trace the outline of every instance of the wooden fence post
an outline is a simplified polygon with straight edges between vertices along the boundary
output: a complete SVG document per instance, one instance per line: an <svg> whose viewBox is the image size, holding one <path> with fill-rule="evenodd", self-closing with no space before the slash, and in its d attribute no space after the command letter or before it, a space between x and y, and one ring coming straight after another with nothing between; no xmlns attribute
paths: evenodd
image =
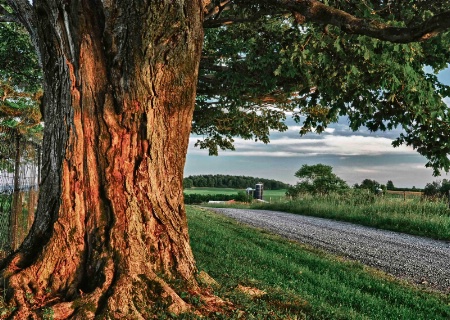
<svg viewBox="0 0 450 320"><path fill-rule="evenodd" d="M15 151L14 184L12 205L11 207L9 231L10 237L10 246L12 250L17 249L17 241L18 221L21 210L20 184L20 137L19 133L15 131L15 138L16 147Z"/></svg>
<svg viewBox="0 0 450 320"><path fill-rule="evenodd" d="M38 177L37 182L39 187L40 186L41 180L41 156L42 158L41 148L42 147L38 146L37 149L38 170Z"/></svg>
<svg viewBox="0 0 450 320"><path fill-rule="evenodd" d="M450 209L450 189L448 192L448 205Z"/></svg>

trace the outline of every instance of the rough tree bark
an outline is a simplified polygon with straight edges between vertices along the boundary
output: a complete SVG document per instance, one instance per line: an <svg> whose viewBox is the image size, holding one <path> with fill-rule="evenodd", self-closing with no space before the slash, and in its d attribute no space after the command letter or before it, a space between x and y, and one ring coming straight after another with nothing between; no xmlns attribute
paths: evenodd
<svg viewBox="0 0 450 320"><path fill-rule="evenodd" d="M201 1L176 0L158 1L103 1L79 0L67 1L35 0L34 4L42 63L44 71L44 112L45 126L43 172L40 196L35 222L25 242L5 263L2 275L7 282L8 298L18 307L11 317L21 320L50 310L55 319L70 318L86 319L98 316L125 319L151 318L151 306L165 302L172 312L186 311L190 306L177 295L175 281L182 290L199 290L195 280L195 265L188 238L186 217L182 197L182 179L196 92L197 75L203 38Z"/></svg>

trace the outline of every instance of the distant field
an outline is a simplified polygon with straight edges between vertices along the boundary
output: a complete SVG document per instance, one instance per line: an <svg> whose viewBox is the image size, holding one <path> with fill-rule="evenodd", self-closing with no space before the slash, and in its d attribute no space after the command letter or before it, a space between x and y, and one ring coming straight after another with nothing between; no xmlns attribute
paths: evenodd
<svg viewBox="0 0 450 320"><path fill-rule="evenodd" d="M405 191L401 191L387 190L386 193L387 196L400 198L409 199L419 198L423 196L423 192Z"/></svg>
<svg viewBox="0 0 450 320"><path fill-rule="evenodd" d="M245 192L245 189L222 188L194 187L188 189L184 189L184 193L189 194L236 194L239 192ZM263 190L263 199L267 201L271 200L278 200L285 197L286 189L280 190Z"/></svg>

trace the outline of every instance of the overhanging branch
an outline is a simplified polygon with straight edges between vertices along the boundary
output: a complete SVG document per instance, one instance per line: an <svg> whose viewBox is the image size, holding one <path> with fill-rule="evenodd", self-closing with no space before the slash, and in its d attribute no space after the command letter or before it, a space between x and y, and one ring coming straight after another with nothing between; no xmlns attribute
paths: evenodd
<svg viewBox="0 0 450 320"><path fill-rule="evenodd" d="M386 41L398 43L406 43L426 40L450 29L450 11L441 12L426 20L418 23L413 26L403 27L393 26L381 21L356 17L350 13L327 5L317 0L261 0L252 2L238 0L226 1L226 6L231 8L226 17L221 17L220 4L214 2L217 6L210 5L208 13L205 17L204 27L208 28L217 27L229 24L255 21L265 15L272 16L289 13L293 15L297 23L305 23L309 22L337 26L347 33L364 35ZM241 6L246 9L243 16ZM253 10L253 14L249 13Z"/></svg>
<svg viewBox="0 0 450 320"><path fill-rule="evenodd" d="M206 20L203 25L206 28L216 28L222 26L233 24L251 22L256 21L261 15L256 15L249 18L243 18L231 17L227 18L217 19Z"/></svg>
<svg viewBox="0 0 450 320"><path fill-rule="evenodd" d="M0 5L0 22L12 22L19 23L19 21L16 16L8 12L4 7Z"/></svg>
<svg viewBox="0 0 450 320"><path fill-rule="evenodd" d="M20 23L20 22L17 18L16 16L12 15L0 15L0 22L9 22Z"/></svg>
<svg viewBox="0 0 450 320"><path fill-rule="evenodd" d="M229 7L229 3L233 0L218 0L220 1L214 0L206 0L204 1L205 21L214 16L217 18L223 11L228 9Z"/></svg>
<svg viewBox="0 0 450 320"><path fill-rule="evenodd" d="M34 29L35 23L34 12L32 6L28 0L6 0L7 4L12 8L14 12L13 14L16 18L17 21L21 23L26 27L29 32L29 28L33 27Z"/></svg>
<svg viewBox="0 0 450 320"><path fill-rule="evenodd" d="M450 11L445 12L438 14L423 22L413 27L394 27L378 21L358 18L346 12L326 5L316 0L269 0L273 5L284 8L297 13L305 17L305 22L313 22L333 25L339 27L347 33L364 35L386 41L401 43L406 43L426 40L442 32L450 29Z"/></svg>

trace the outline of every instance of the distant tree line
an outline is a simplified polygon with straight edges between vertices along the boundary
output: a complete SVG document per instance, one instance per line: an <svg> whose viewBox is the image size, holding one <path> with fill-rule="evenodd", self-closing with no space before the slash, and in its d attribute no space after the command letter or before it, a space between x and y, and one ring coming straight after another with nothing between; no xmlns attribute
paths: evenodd
<svg viewBox="0 0 450 320"><path fill-rule="evenodd" d="M184 178L183 183L183 187L186 189L194 187L205 187L226 188L245 189L248 187L254 188L257 183L264 183L264 190L275 190L286 189L290 186L283 182L270 179L259 178L246 176L220 175L196 175Z"/></svg>
<svg viewBox="0 0 450 320"><path fill-rule="evenodd" d="M402 187L395 187L392 181L393 180L388 180L387 185L381 184L375 180L368 179L364 179L361 183L362 184L357 184L353 185L353 188L358 189L368 189L373 191L379 189L393 191L419 192L423 190L414 186L412 188Z"/></svg>

